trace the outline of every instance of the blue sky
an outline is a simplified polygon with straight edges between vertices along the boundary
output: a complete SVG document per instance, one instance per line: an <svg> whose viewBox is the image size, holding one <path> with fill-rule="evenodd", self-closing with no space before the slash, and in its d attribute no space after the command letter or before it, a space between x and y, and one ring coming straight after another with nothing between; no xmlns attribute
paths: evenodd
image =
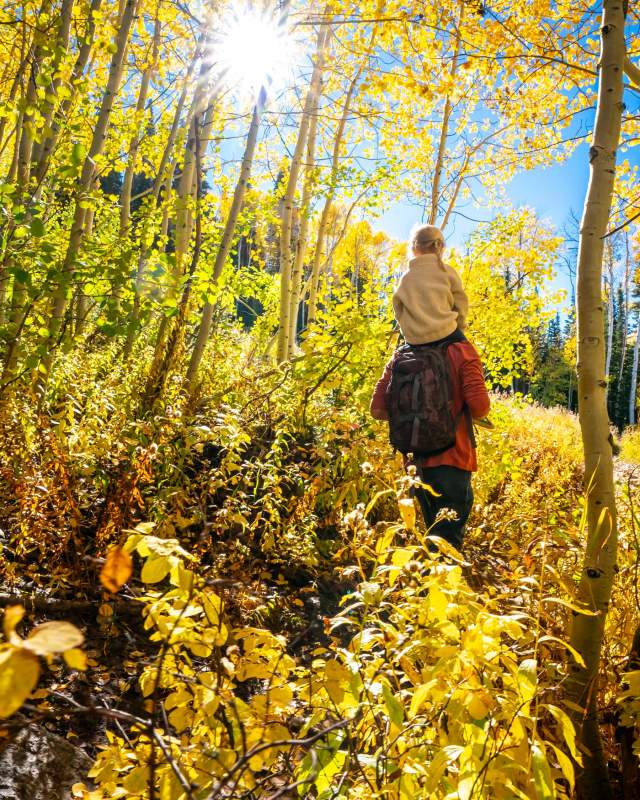
<svg viewBox="0 0 640 800"><path fill-rule="evenodd" d="M549 220L560 234L568 221L572 210L579 218L581 214L589 177L588 150L589 146L587 142L580 144L565 162L517 174L505 189L509 203L516 207L526 205L533 207L540 218ZM449 245L462 245L469 234L479 224L473 220L488 220L501 209L497 207L479 207L470 204L460 211L466 216L456 215L446 233ZM396 239L405 239L411 226L419 218L419 210L410 203L395 203L375 224ZM554 288L561 288L570 291L570 282L567 275L559 270L554 283Z"/></svg>
<svg viewBox="0 0 640 800"><path fill-rule="evenodd" d="M589 164L588 159L589 141L579 144L570 157L563 162L518 173L504 189L509 203L516 207L526 205L533 207L540 218L550 221L560 236L569 225L571 212L579 219L582 213L589 177ZM380 228L395 238L404 240L412 224L420 219L420 209L408 203L395 203L377 220L375 227ZM498 206L484 207L469 204L460 210L468 219L459 215L455 217L446 232L448 244L461 246L478 223L471 220L487 220L501 210ZM563 289L567 291L567 303L570 299L571 282L564 265L558 264L556 277L551 285L553 289ZM630 163L640 166L640 146L624 152L618 157L627 159Z"/></svg>

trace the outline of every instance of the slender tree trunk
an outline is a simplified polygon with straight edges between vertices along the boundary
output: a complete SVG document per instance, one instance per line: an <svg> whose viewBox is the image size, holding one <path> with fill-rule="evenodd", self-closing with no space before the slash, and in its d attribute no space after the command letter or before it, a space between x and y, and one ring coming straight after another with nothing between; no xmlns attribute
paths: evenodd
<svg viewBox="0 0 640 800"><path fill-rule="evenodd" d="M48 352L40 364L43 368L35 378L40 392L45 391L52 359L52 350L55 348L67 306L67 296L75 271L75 263L83 242L85 221L85 206L93 180L96 157L103 152L113 105L119 89L125 64L125 59L131 27L137 11L138 0L126 0L116 36L115 51L110 64L108 78L93 134L91 145L84 163L76 191L75 209L67 251L62 268L62 273L55 291L53 299L51 318L48 328L48 336L42 342Z"/></svg>
<svg viewBox="0 0 640 800"><path fill-rule="evenodd" d="M320 88L319 92L314 101L307 145L307 159L301 205L300 227L292 275L291 298L289 313L289 330L287 358L291 357L295 348L299 305L300 301L305 258L308 244L312 194L315 174L315 155Z"/></svg>
<svg viewBox="0 0 640 800"><path fill-rule="evenodd" d="M345 128L351 109L351 103L356 86L364 69L364 61L356 72L347 91L342 112L335 135L332 156L331 170L328 183L328 191L319 222L318 227L315 250L311 268L309 305L308 324L314 323L317 313L319 284L321 268L326 259L326 234L335 195L338 172Z"/></svg>
<svg viewBox="0 0 640 800"><path fill-rule="evenodd" d="M35 132L36 114L39 105L38 94L38 78L42 69L45 56L46 32L38 26L34 35L31 68L25 99L25 105L18 157L17 184L18 201L26 197L28 192L31 175L31 158ZM43 0L40 12L39 18L49 14L52 4L51 0Z"/></svg>
<svg viewBox="0 0 640 800"><path fill-rule="evenodd" d="M291 163L287 185L283 201L280 242L280 280L281 284L280 301L280 316L277 351L277 358L280 363L285 360L289 352L290 319L292 300L292 274L293 262L291 237L295 195L304 152L307 142L313 107L319 94L324 58L324 48L327 37L326 28L321 25L317 37L316 57L309 89L306 96L294 152Z"/></svg>
<svg viewBox="0 0 640 800"><path fill-rule="evenodd" d="M195 141L198 136L204 154L207 147L213 125L216 95L208 96L204 94L206 86L202 81L198 86L193 99L188 122L188 133L182 170L178 184L176 206L174 291L177 291L184 272L182 262L187 252L191 237L193 220L192 210L196 203L195 188L197 179L196 172ZM198 123L203 106L207 106L203 119ZM202 130L196 130L196 124L202 124Z"/></svg>
<svg viewBox="0 0 640 800"><path fill-rule="evenodd" d="M78 91L78 85L83 75L91 53L95 36L97 15L103 0L91 0L86 26L69 82L69 89L70 93L61 103L57 110L52 116L50 131L43 140L37 151L37 164L34 169L35 184L40 185L46 176L51 158L56 146L63 128L65 120L76 99Z"/></svg>
<svg viewBox="0 0 640 800"><path fill-rule="evenodd" d="M28 44L28 40L26 30L26 26L23 20L22 32L20 44L20 54L17 67L13 65L16 63L12 60L8 63L7 69L15 70L11 86L5 100L7 104L13 103L18 89L22 86L27 65L28 60L26 54ZM9 140L13 134L13 132L8 133L6 141L4 138L5 130L11 115L7 115L0 119L0 153L2 153L7 145Z"/></svg>
<svg viewBox="0 0 640 800"><path fill-rule="evenodd" d="M136 125L129 146L127 166L124 174L121 195L120 229L121 235L126 235L129 229L131 210L131 196L138 151L141 139L141 132L144 126L144 115L148 93L152 77L157 65L160 41L161 25L159 14L160 3L158 3L155 21L151 55L142 75L135 113Z"/></svg>
<svg viewBox="0 0 640 800"><path fill-rule="evenodd" d="M43 145L51 124L57 101L57 95L62 80L59 70L60 66L68 51L74 0L62 0L57 38L52 67L52 80L45 97L43 112L43 122L42 126L43 134L40 142L34 142L31 155L33 172L37 166L43 153Z"/></svg>
<svg viewBox="0 0 640 800"><path fill-rule="evenodd" d="M598 723L597 694L598 673L604 626L616 567L617 529L613 479L612 449L609 440L609 422L607 413L602 289L603 240L610 216L616 165L616 151L620 137L623 90L623 68L625 52L623 0L603 0L603 17L598 98L594 131L590 152L590 178L581 225L578 258L577 326L579 415L585 460L585 482L587 489L587 514L588 538L578 596L597 616L576 614L573 619L570 644L583 656L585 667L572 663L566 685L566 697L583 708L585 713L572 712L579 740L590 752L584 755L584 766L577 774L579 795L587 800L608 800L612 794Z"/></svg>
<svg viewBox="0 0 640 800"><path fill-rule="evenodd" d="M243 206L245 196L250 177L256 145L261 116L266 97L262 91L253 110L252 118L248 134L238 180L235 189L232 203L215 259L212 275L212 281L217 282L230 252L238 218ZM203 311L187 373L189 392L194 389L200 364L209 335L213 318L214 305L206 301Z"/></svg>
<svg viewBox="0 0 640 800"><path fill-rule="evenodd" d="M13 200L16 206L23 204L28 207L30 201L31 165L31 156L34 139L36 116L39 101L38 94L38 81L46 56L46 24L43 20L50 13L52 0L44 0L39 11L38 20L31 46L31 65L24 97L24 108L20 111L19 126L16 130L16 141L13 161L9 178L15 177L16 189ZM24 325L27 286L14 275L11 297L10 319L7 350L5 354L5 363L14 362L17 355L19 337ZM12 219L5 230L7 245L1 265L0 294L6 296L9 277L14 261L11 241L16 225ZM29 224L29 215L28 210L22 224Z"/></svg>
<svg viewBox="0 0 640 800"><path fill-rule="evenodd" d="M211 134L214 118L215 101L218 95L211 96L201 124L200 119L204 99L202 92L197 89L192 105L192 112L188 122L188 136L183 167L178 188L178 196L176 204L176 214L175 263L169 297L177 298L184 275L183 262L188 250L193 224L192 209L197 204L196 187L202 176L196 175L196 156L195 151L196 141L202 148L202 155L205 154ZM166 337L170 327L169 320L166 316L161 319L156 339L151 374L163 360L167 344ZM168 228L168 208L166 208L162 221L161 235L165 235ZM202 131L197 130L196 125L202 124Z"/></svg>
<svg viewBox="0 0 640 800"><path fill-rule="evenodd" d="M617 381L616 412L616 423L621 429L624 425L624 403L626 398L623 396L622 389L627 352L627 342L629 318L629 296L631 272L631 257L628 232L625 230L625 266L623 296L623 307L621 313L620 328L621 326L621 355Z"/></svg>
<svg viewBox="0 0 640 800"><path fill-rule="evenodd" d="M615 321L614 318L614 296L615 292L614 271L613 254L610 239L605 246L605 261L607 266L608 276L607 311L607 321L606 328L607 334L606 343L605 366L605 378L608 384L610 376L610 369L613 345Z"/></svg>
<svg viewBox="0 0 640 800"><path fill-rule="evenodd" d="M635 335L631 378L631 382L628 401L629 403L628 409L629 413L629 425L635 425L636 421L635 415L637 390L638 367L640 348L640 311L638 311Z"/></svg>
<svg viewBox="0 0 640 800"><path fill-rule="evenodd" d="M145 220L141 224L141 228L136 272L134 280L134 299L128 325L124 354L126 358L131 352L140 317L144 277L149 254L157 231L155 220L159 204L163 206L161 224L159 230L160 237L166 236L168 227L168 210L176 164L175 160L170 161L180 127L180 123L188 89L188 81L195 59L188 72L184 87L175 110L172 126L163 153L145 215ZM164 185L164 193L161 201L160 194ZM187 128L190 128L190 116L187 122Z"/></svg>
<svg viewBox="0 0 640 800"><path fill-rule="evenodd" d="M75 294L75 309L73 335L77 337L84 333L89 312L89 298L85 293L83 283L78 283ZM95 217L95 208L87 208L84 221L84 241L89 240L93 233L93 228Z"/></svg>
<svg viewBox="0 0 640 800"><path fill-rule="evenodd" d="M194 114L194 151L196 188L195 193L196 202L195 211L195 239L193 251L186 281L184 285L178 309L178 313L168 334L162 358L153 364L147 382L140 411L141 415L147 413L162 393L168 377L179 358L183 348L185 331L193 278L199 261L202 243L201 213L202 173L200 130L200 124L199 113Z"/></svg>
<svg viewBox="0 0 640 800"><path fill-rule="evenodd" d="M451 115L453 110L453 105L449 94L447 94L445 100L437 154L435 164L431 195L431 208L427 224L435 225L437 220L442 174L446 153ZM453 57L449 76L454 79L458 68L461 40L461 34L464 15L465 5L461 2Z"/></svg>

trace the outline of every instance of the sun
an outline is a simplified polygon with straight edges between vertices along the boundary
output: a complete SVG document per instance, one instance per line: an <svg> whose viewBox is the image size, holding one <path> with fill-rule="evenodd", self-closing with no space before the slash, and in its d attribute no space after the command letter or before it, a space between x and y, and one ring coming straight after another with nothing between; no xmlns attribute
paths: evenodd
<svg viewBox="0 0 640 800"><path fill-rule="evenodd" d="M292 72L297 45L287 28L286 18L275 12L262 12L246 7L230 10L222 20L212 41L210 56L218 81L243 94L250 94L256 98L261 91L275 90L283 85Z"/></svg>

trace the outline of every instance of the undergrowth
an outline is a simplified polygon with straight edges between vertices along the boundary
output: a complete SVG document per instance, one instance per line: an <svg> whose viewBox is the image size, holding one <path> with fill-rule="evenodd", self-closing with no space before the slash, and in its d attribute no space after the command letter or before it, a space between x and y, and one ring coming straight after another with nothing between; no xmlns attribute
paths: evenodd
<svg viewBox="0 0 640 800"><path fill-rule="evenodd" d="M164 403L148 416L136 415L148 352L143 346L125 369L114 369L114 347L70 353L55 373L48 413L38 413L28 397L15 396L4 406L0 434L2 572L11 597L40 597L30 621L47 617L50 600L68 601L69 614L86 631L87 671L52 671L27 714L45 714L70 736L84 719L83 738L97 761L85 786L74 788L76 798L149 798L152 783L159 798L349 797L448 798L569 797L579 756L562 703L562 686L572 654L566 642L585 537L579 431L574 416L509 398L495 398L491 415L496 429L479 433L479 470L463 561L452 552L434 558L409 495L412 481L386 443L386 429L367 415L368 400L385 358L386 340L370 335L377 322L366 319L329 339L308 342L306 355L276 370L236 331L218 339L199 395L186 404L179 380L169 383ZM631 484L620 488L620 571L611 605L601 670L600 707L612 766L616 765L617 701L639 608L637 594L636 488ZM105 558L132 565L109 593L98 580ZM357 343L379 341L362 355Z"/></svg>

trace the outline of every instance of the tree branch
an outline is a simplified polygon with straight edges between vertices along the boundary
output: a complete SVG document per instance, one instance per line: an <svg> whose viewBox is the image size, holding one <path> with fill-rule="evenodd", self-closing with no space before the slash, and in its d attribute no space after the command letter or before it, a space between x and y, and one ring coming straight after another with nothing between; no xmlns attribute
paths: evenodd
<svg viewBox="0 0 640 800"><path fill-rule="evenodd" d="M628 78L629 78L636 88L640 88L640 67L636 66L631 60L629 56L625 56L624 65L624 71Z"/></svg>

